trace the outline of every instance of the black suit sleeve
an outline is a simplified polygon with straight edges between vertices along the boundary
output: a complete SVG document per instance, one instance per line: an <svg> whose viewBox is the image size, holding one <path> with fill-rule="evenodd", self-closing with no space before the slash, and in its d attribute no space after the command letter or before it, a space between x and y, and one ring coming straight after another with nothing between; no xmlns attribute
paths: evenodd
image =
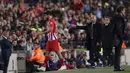
<svg viewBox="0 0 130 73"><path fill-rule="evenodd" d="M98 23L98 25L96 29L97 29L97 42L99 42L100 43L102 39L102 24Z"/></svg>
<svg viewBox="0 0 130 73"><path fill-rule="evenodd" d="M117 36L119 39L123 39L123 36L124 30L122 31L121 27L124 29L125 26L122 27L121 25L122 25L120 21L117 20L121 20L117 18L115 21L115 32Z"/></svg>
<svg viewBox="0 0 130 73"><path fill-rule="evenodd" d="M12 48L12 44L9 40L4 38L4 40L3 38L0 42L2 48L10 49L9 48L11 49Z"/></svg>

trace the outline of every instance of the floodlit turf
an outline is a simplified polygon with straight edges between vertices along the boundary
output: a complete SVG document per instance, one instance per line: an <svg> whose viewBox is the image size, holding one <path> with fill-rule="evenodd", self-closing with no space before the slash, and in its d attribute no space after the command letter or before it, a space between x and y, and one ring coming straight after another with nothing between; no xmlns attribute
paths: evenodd
<svg viewBox="0 0 130 73"><path fill-rule="evenodd" d="M130 73L130 66L126 66L122 68L125 68L125 71L123 72L114 72L112 67L101 68L91 69L86 69L88 68L74 70L69 70L57 71L43 72L38 72L41 73Z"/></svg>

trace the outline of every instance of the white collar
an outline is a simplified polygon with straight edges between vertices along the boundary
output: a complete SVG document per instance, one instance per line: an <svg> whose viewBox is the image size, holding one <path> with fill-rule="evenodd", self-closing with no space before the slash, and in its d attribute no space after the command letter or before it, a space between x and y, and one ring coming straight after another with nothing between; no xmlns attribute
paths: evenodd
<svg viewBox="0 0 130 73"><path fill-rule="evenodd" d="M105 26L108 26L108 24L105 24Z"/></svg>
<svg viewBox="0 0 130 73"><path fill-rule="evenodd" d="M6 36L2 36L6 39L8 38Z"/></svg>

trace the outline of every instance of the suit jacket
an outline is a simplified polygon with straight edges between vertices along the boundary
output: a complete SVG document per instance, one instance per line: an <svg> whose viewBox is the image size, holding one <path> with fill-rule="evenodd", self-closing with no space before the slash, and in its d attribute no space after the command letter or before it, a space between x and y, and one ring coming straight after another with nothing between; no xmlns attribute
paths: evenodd
<svg viewBox="0 0 130 73"><path fill-rule="evenodd" d="M114 29L115 35L114 45L118 45L119 43L123 41L124 30L125 30L126 25L126 21L124 17L119 14L116 14L112 19L112 24L114 25Z"/></svg>
<svg viewBox="0 0 130 73"><path fill-rule="evenodd" d="M108 25L104 24L102 24L102 44L103 48L112 48L113 43L112 43L114 39L115 32L114 31L114 25L110 23Z"/></svg>
<svg viewBox="0 0 130 73"><path fill-rule="evenodd" d="M6 52L6 50L11 53L12 44L11 41L10 41L5 37L4 37L0 40L0 44L2 52Z"/></svg>
<svg viewBox="0 0 130 73"><path fill-rule="evenodd" d="M102 27L102 24L97 22L94 24L93 25L93 39L95 43L97 42L101 43L102 33L102 29L101 31Z"/></svg>

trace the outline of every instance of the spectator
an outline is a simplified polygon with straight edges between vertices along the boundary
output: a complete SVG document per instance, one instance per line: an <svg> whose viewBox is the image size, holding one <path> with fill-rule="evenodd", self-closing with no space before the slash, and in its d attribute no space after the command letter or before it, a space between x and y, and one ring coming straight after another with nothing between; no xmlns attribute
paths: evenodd
<svg viewBox="0 0 130 73"><path fill-rule="evenodd" d="M76 11L79 10L83 8L83 4L82 0L74 0L74 6Z"/></svg>
<svg viewBox="0 0 130 73"><path fill-rule="evenodd" d="M81 35L80 32L77 36L77 40L76 38L77 44L76 42L77 48L82 48L81 45L82 47L82 42Z"/></svg>
<svg viewBox="0 0 130 73"><path fill-rule="evenodd" d="M88 12L90 12L89 1L87 0L84 6L84 12L90 13Z"/></svg>
<svg viewBox="0 0 130 73"><path fill-rule="evenodd" d="M32 40L31 38L27 40L27 46L26 44L27 49L26 47L27 53L26 51L27 60L28 60L32 57L33 53L32 55L33 51L33 48L34 50Z"/></svg>
<svg viewBox="0 0 130 73"><path fill-rule="evenodd" d="M72 49L74 49L76 44L75 37L74 33L73 35L72 33L68 42L68 44L70 44L69 48Z"/></svg>
<svg viewBox="0 0 130 73"><path fill-rule="evenodd" d="M28 68L32 69L29 71L32 72L35 70L34 64L41 66L39 68L43 65L45 58L44 54L43 56L43 52L40 47L41 46L37 46L40 44L34 44L35 51L34 49L34 55L29 59L30 65L29 63ZM37 43L37 42L36 41L36 43Z"/></svg>

